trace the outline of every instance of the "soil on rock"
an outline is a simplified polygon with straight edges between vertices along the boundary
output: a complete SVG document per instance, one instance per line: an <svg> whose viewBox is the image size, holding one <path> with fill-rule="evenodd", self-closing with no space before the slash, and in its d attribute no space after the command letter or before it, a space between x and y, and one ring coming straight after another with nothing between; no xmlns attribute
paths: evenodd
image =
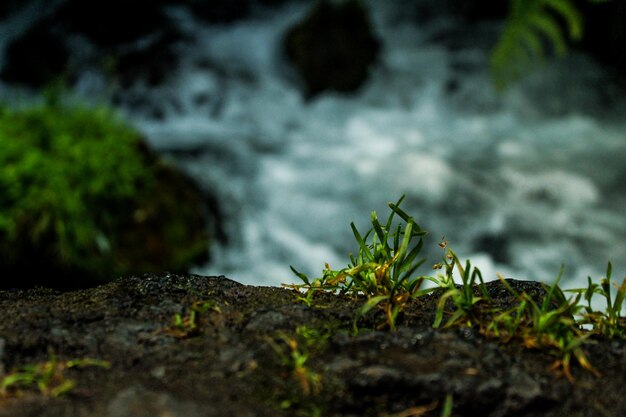
<svg viewBox="0 0 626 417"><path fill-rule="evenodd" d="M354 332L354 316L364 301L321 293L310 307L297 299L297 292L282 288L245 286L224 277L161 274L125 278L96 288L64 293L44 289L0 291L0 307L4 315L0 327L0 375L30 364L90 358L109 361L110 369L94 366L60 369L44 388L7 388L0 396L0 416L92 417L135 417L163 415L178 417L243 416L295 416L299 415L360 416L415 415L421 406L429 410L423 416L439 416L445 396L452 393L455 416L626 416L626 399L623 394L626 353L626 341L605 341L584 345L590 359L603 376L599 378L575 365L573 383L549 370L553 358L546 353L485 339L471 330L433 330L432 324L439 293L419 298L408 308L395 332L375 330L381 318L375 312L359 320ZM70 392L56 398L50 395L55 385L71 379L76 384ZM518 282L520 286L540 294L543 288L539 283ZM498 282L488 287L494 298L506 293Z"/></svg>

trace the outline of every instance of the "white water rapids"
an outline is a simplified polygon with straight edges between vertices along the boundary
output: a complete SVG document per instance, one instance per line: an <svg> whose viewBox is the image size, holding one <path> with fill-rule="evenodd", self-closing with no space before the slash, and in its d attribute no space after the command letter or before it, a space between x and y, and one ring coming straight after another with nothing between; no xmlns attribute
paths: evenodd
<svg viewBox="0 0 626 417"><path fill-rule="evenodd" d="M446 47L442 39L455 22L444 18L416 25L390 2L370 1L373 22L384 47L379 60L364 88L350 95L327 93L305 102L280 51L283 32L307 11L303 5L290 5L231 24L209 26L194 20L183 10L172 10L181 26L195 41L181 49L182 66L164 86L148 90L136 85L136 93L150 102L146 107L124 102L119 106L158 151L200 150L192 156L177 152L174 160L219 197L229 244L213 244L211 263L194 271L201 274L223 274L245 283L272 285L297 281L288 265L317 277L327 261L335 270L348 265L348 254L359 250L348 225L353 220L362 231L367 230L372 209L384 220L389 212L385 204L407 194L404 207L429 234L424 248L429 260L419 273L434 274L428 266L438 262L443 254L437 244L443 236L463 259L469 258L490 281L498 271L511 278L553 281L561 264L565 264L564 287L584 286L588 275L598 279L605 271L607 261L612 260L617 279L626 274L626 108L624 99L615 98L604 70L585 55L575 54L545 67L500 95L493 90L487 69L488 51L483 40L460 49ZM84 74L76 91L91 94L100 87L92 74ZM485 26L483 36L497 35L497 27ZM164 117L152 117L156 108Z"/></svg>

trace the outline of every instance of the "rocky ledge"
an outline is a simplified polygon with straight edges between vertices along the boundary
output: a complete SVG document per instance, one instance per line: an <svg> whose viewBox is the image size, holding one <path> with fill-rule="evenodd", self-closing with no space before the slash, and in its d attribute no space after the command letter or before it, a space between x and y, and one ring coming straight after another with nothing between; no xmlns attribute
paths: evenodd
<svg viewBox="0 0 626 417"><path fill-rule="evenodd" d="M574 364L572 370L575 380L571 382L549 369L555 359L547 353L485 339L469 329L432 329L438 293L418 298L405 312L395 332L375 330L376 314L359 320L355 331L354 318L363 301L323 293L310 306L297 299L294 290L242 285L224 277L162 274L125 278L96 288L64 293L43 289L0 291L0 307L3 313L0 332L0 416L93 417L326 416L441 416L446 397L452 406L452 416L625 416L624 376L626 371L626 340L585 343L586 354L602 375L598 377ZM513 281L518 288L542 293L542 283ZM499 281L487 285L492 297L506 297Z"/></svg>

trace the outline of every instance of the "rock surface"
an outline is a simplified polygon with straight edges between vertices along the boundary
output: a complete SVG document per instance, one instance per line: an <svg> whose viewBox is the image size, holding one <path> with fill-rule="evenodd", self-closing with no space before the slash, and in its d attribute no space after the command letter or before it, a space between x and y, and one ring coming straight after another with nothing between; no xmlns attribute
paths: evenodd
<svg viewBox="0 0 626 417"><path fill-rule="evenodd" d="M584 36L582 42L582 49L588 52L600 61L614 67L618 70L622 80L624 80L626 72L626 54L623 53L626 49L626 25L623 23L626 19L626 3L622 1L598 2L582 2L579 0L578 2L584 18Z"/></svg>
<svg viewBox="0 0 626 417"><path fill-rule="evenodd" d="M93 417L160 416L183 417L236 416L410 416L423 407L430 410L424 416L440 416L442 400L452 393L454 416L626 416L623 386L626 363L626 341L602 342L584 345L589 357L604 377L600 379L574 365L574 384L548 370L553 359L549 354L487 340L470 331L431 329L438 294L419 298L408 308L396 332L372 330L378 318L374 314L358 321L359 332L352 332L354 315L363 302L322 293L311 307L296 300L296 292L280 288L244 286L224 277L179 276L167 273L122 279L96 288L64 293L44 289L0 291L0 307L4 315L0 325L0 370L8 373L17 367L49 361L55 354L59 362L88 358L110 361L111 368L91 367L65 369L58 380L73 380L77 385L68 393L57 398L40 393L37 388L7 389L0 397L0 416ZM511 281L514 285L540 296L544 290L540 283ZM494 298L506 293L498 282L488 284ZM304 367L294 367L297 356L305 357ZM184 324L174 325L172 321L177 313Z"/></svg>
<svg viewBox="0 0 626 417"><path fill-rule="evenodd" d="M138 82L145 82L150 86L160 85L177 70L179 63L178 47L191 41L180 29L176 19L168 10L178 7L186 8L198 18L211 24L226 24L246 17L254 7L269 7L281 4L289 0L134 0L130 2L123 0L97 0L86 2L79 0L66 0L49 5L50 13L24 32L8 43L4 66L0 70L0 79L6 82L37 89L61 79L71 86L85 70L102 72L123 90ZM3 0L0 4L0 19L7 18L24 6L21 1Z"/></svg>

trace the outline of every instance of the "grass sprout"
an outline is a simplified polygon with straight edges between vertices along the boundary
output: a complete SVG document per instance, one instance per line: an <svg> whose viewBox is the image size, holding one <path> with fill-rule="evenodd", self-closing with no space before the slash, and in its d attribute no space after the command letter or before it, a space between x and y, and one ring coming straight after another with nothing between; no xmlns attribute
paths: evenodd
<svg viewBox="0 0 626 417"><path fill-rule="evenodd" d="M321 375L310 369L307 364L312 354L325 346L330 334L307 326L298 326L295 330L295 334L289 334L283 331L278 331L275 338L268 338L267 341L280 358L282 365L289 369L293 378L298 382L305 397L319 394L322 385L322 380Z"/></svg>
<svg viewBox="0 0 626 417"><path fill-rule="evenodd" d="M580 311L580 295L566 300L558 285L563 273L562 267L556 279L548 289L540 304L524 292L519 293L512 288L499 273L498 278L509 292L515 296L519 303L514 309L497 314L487 326L486 335L497 337L507 342L513 339L519 340L527 349L545 349L558 358L552 365L552 369L561 371L571 382L575 381L571 372L571 360L573 356L581 366L599 377L599 372L593 367L581 347L592 334L583 332L574 316Z"/></svg>
<svg viewBox="0 0 626 417"><path fill-rule="evenodd" d="M567 291L583 295L586 304L582 309L583 311L581 319L577 322L581 325L591 326L593 332L597 334L610 338L626 338L626 318L621 316L622 311L626 294L626 277L619 286L615 283L611 283L612 266L609 261L607 268L606 276L600 280L600 284L592 282L591 277L588 277L588 284L587 288L568 290ZM605 298L606 304L606 308L604 312L594 310L592 307L592 298L597 294ZM617 289L615 298L612 297L611 286Z"/></svg>
<svg viewBox="0 0 626 417"><path fill-rule="evenodd" d="M211 311L219 314L221 311L220 307L213 301L195 301L185 314L178 313L174 314L171 325L163 331L167 333L179 338L185 338L197 335L201 332L200 321L201 314Z"/></svg>
<svg viewBox="0 0 626 417"><path fill-rule="evenodd" d="M13 396L20 396L23 391L31 388L36 387L41 394L50 397L58 397L68 393L76 386L76 381L66 378L65 371L71 368L81 368L89 366L94 366L109 369L111 364L107 361L89 358L76 359L67 361L59 361L55 355L51 355L50 360L41 363L25 365L10 373L0 380L0 397Z"/></svg>
<svg viewBox="0 0 626 417"><path fill-rule="evenodd" d="M451 314L444 327L448 327L455 325L464 324L471 327L476 321L473 317L477 310L476 305L483 300L489 298L484 286L484 282L480 270L474 267L473 270L469 260L466 261L465 267L463 267L458 257L452 249L448 247L448 242L444 241L438 245L448 251L444 259L443 263L435 265L435 268L440 269L445 267L445 273L437 278L427 278L446 290L439 300L433 325L434 329L440 327L443 318L445 306L448 299L452 300L456 310ZM454 279L454 272L455 266L461 277L461 285L457 285ZM477 282L484 297L476 296L474 292L474 288Z"/></svg>
<svg viewBox="0 0 626 417"><path fill-rule="evenodd" d="M351 228L359 249L356 256L350 255L350 263L346 269L334 270L327 264L320 278L313 279L291 267L292 271L304 282L299 285L287 285L292 288L306 291L299 298L307 304L311 303L316 292L321 291L328 291L361 296L366 296L367 300L359 311L359 316L363 316L376 307L384 310L386 321L383 325L395 330L398 317L410 299L423 293L420 288L425 277L415 277L414 273L425 260L417 258L423 246L423 237L427 232L422 230L412 217L399 207L405 196L403 196L395 203L389 203L390 213L385 224L381 224L375 211L371 213L371 229L363 235L359 232L354 223L351 223ZM404 223L394 224L396 216Z"/></svg>
<svg viewBox="0 0 626 417"><path fill-rule="evenodd" d="M441 417L451 417L453 408L453 395L450 393L448 393L445 398L442 409L441 413Z"/></svg>

